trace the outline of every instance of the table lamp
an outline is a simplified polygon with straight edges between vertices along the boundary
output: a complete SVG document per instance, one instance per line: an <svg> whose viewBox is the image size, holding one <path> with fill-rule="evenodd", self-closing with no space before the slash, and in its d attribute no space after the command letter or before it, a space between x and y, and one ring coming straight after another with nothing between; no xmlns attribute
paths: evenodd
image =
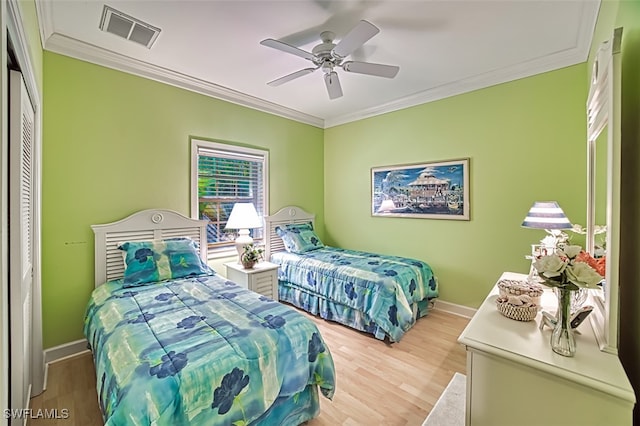
<svg viewBox="0 0 640 426"><path fill-rule="evenodd" d="M226 229L238 229L238 235L235 241L235 246L238 253L238 262L240 263L241 257L245 246L253 243L253 239L249 234L249 229L263 227L262 220L258 214L253 203L235 203L233 207L225 228Z"/></svg>
<svg viewBox="0 0 640 426"><path fill-rule="evenodd" d="M536 201L528 212L521 226L523 227L537 229L544 229L547 233L553 237L552 246L542 245L532 245L532 251L531 256L526 257L532 261L528 279L531 282L537 282L537 274L533 265L537 256L551 254L555 251L558 241L563 229L571 229L572 225L557 202L553 201ZM552 253L548 253L546 249L551 249ZM539 246L539 250L535 249Z"/></svg>
<svg viewBox="0 0 640 426"><path fill-rule="evenodd" d="M543 229L553 236L552 230L571 229L572 225L557 202L553 201L536 201L530 209L521 226L526 228Z"/></svg>

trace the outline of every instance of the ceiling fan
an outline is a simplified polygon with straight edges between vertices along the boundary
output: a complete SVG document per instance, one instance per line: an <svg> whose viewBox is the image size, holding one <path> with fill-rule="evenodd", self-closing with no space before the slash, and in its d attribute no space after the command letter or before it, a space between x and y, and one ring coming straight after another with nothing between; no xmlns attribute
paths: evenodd
<svg viewBox="0 0 640 426"><path fill-rule="evenodd" d="M353 29L337 43L334 43L335 35L332 31L325 31L320 34L321 42L309 52L281 41L269 38L261 41L260 44L307 59L313 63L315 67L305 68L274 80L266 83L271 86L277 86L311 73L320 68L324 73L324 79L330 99L335 99L344 95L335 68L339 67L348 72L391 78L396 77L400 67L366 62L350 61L343 60L380 31L377 27L365 20L361 20Z"/></svg>

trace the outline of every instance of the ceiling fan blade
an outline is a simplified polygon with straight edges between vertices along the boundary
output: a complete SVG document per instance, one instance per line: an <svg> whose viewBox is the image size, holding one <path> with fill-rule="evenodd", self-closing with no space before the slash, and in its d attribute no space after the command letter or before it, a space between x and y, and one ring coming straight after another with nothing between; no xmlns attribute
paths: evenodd
<svg viewBox="0 0 640 426"><path fill-rule="evenodd" d="M339 41L332 51L334 55L340 58L344 58L361 46L380 31L376 26L365 20L361 20L350 32Z"/></svg>
<svg viewBox="0 0 640 426"><path fill-rule="evenodd" d="M399 70L399 66L394 66L374 63L351 61L347 61L342 64L342 68L347 72L350 72L370 75L388 78L394 78L397 74Z"/></svg>
<svg viewBox="0 0 640 426"><path fill-rule="evenodd" d="M325 82L330 99L335 99L341 97L343 94L338 76L338 74L334 71L325 74L324 77Z"/></svg>
<svg viewBox="0 0 640 426"><path fill-rule="evenodd" d="M270 86L275 87L290 81L308 74L314 71L319 68L307 68L300 70L277 79L266 83Z"/></svg>
<svg viewBox="0 0 640 426"><path fill-rule="evenodd" d="M314 57L312 53L306 51L278 40L272 39L265 39L259 43L263 45L269 47L288 53L304 58L304 59L313 60Z"/></svg>

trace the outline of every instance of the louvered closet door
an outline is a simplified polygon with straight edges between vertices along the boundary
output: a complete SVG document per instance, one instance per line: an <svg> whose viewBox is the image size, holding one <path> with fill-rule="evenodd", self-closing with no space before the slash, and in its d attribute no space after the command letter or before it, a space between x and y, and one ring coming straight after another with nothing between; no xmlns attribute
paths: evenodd
<svg viewBox="0 0 640 426"><path fill-rule="evenodd" d="M32 333L33 268L33 206L34 112L20 72L10 71L10 92L9 185L10 208L9 212L10 276L9 290L10 294L10 376L11 408L28 408L31 383Z"/></svg>

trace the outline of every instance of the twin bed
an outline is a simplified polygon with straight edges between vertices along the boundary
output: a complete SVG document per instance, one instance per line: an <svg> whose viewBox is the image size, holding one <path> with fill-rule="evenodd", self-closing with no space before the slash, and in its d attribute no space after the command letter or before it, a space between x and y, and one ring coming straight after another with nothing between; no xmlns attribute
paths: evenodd
<svg viewBox="0 0 640 426"><path fill-rule="evenodd" d="M333 397L335 378L332 357L315 324L295 309L245 289L217 275L206 264L206 221L193 220L171 211L146 210L114 223L94 226L96 249L96 287L88 303L84 331L94 358L99 403L106 425L248 425L252 424L297 425L319 415L319 392L329 398Z"/></svg>
<svg viewBox="0 0 640 426"><path fill-rule="evenodd" d="M385 255L325 246L313 229L315 216L295 206L289 206L265 218L266 230L265 235L267 260L279 265L279 299L327 320L335 321L361 331L373 334L377 338L398 342L415 323L417 319L426 315L431 304L438 295L437 280L430 266L421 260Z"/></svg>
<svg viewBox="0 0 640 426"><path fill-rule="evenodd" d="M84 331L94 358L99 403L106 425L140 424L177 425L297 425L317 416L320 410L319 393L330 399L334 395L335 375L331 354L315 324L295 309L243 288L215 273L206 263L206 221L191 219L169 210L143 210L117 222L92 226L95 234L95 288L87 306ZM427 310L438 294L437 280L428 264L418 260L328 247L322 243L313 228L314 215L292 205L266 218L266 258L279 266L279 299L316 315L374 335L378 339L399 340Z"/></svg>

